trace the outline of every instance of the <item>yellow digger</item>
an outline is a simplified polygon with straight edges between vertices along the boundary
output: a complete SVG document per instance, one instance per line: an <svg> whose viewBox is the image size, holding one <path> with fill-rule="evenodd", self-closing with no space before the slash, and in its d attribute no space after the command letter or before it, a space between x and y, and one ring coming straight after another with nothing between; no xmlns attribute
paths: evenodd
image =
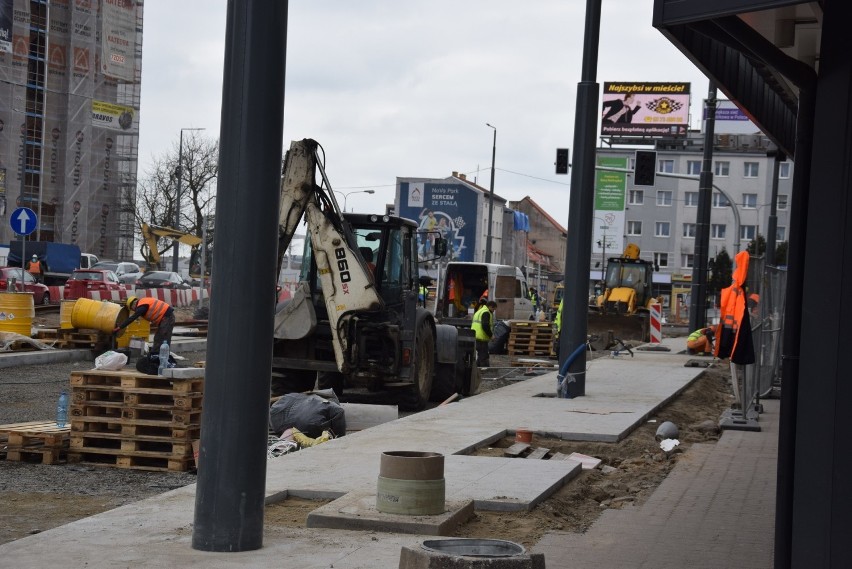
<svg viewBox="0 0 852 569"><path fill-rule="evenodd" d="M649 341L649 318L648 309L651 304L659 300L652 296L652 275L654 268L651 262L639 258L640 248L632 243L627 245L621 256L608 259L602 293L595 298L594 303L590 308L588 327L590 334L602 334L611 330L616 337L625 340Z"/></svg>

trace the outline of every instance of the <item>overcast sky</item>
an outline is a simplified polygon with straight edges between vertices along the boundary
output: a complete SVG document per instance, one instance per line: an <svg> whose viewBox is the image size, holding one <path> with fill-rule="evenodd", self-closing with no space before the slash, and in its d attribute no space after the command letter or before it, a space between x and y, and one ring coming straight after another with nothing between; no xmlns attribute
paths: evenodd
<svg viewBox="0 0 852 569"><path fill-rule="evenodd" d="M384 212L384 204L393 202L395 177L448 177L452 171L462 172L485 188L489 187L493 132L485 123L497 127L495 193L512 201L530 195L563 225L567 224L569 177L554 174L555 148L573 146L577 85L581 79L585 9L584 0L290 0L284 128L285 149L293 139L314 138L325 148L331 187L345 193L374 189L376 194L350 194L347 200L350 211ZM206 137L219 137L224 47L226 0L176 0L145 3L140 124L139 177L144 177L153 159L177 145L180 128L204 127ZM605 81L686 82L692 83L691 126L697 128L708 81L663 35L651 26L653 0L603 0L597 82L602 86Z"/></svg>

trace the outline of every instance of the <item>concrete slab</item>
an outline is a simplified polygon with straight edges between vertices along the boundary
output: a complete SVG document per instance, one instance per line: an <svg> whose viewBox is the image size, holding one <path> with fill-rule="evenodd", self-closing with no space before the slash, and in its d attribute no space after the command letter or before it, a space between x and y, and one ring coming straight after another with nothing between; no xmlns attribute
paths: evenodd
<svg viewBox="0 0 852 569"><path fill-rule="evenodd" d="M446 456L447 501L473 500L476 508L526 510L568 481L578 462L514 459L467 456L472 450L486 446L522 426L539 435L546 434L574 440L619 441L655 411L687 387L703 370L683 366L688 356L660 352L636 353L636 357L601 358L588 363L585 396L571 400L539 396L556 392L556 373L550 373L343 437L317 446L268 461L265 493L268 501L292 496L337 498L351 492L374 493L382 451L436 451ZM278 567L286 558L292 566L350 568L397 567L401 546L418 547L418 538L396 534L370 534L340 530L302 530L290 528L267 531L261 551L217 554L191 550L190 544L196 487L190 486L0 546L0 557L9 567L84 566L91 568L123 566L148 567Z"/></svg>
<svg viewBox="0 0 852 569"><path fill-rule="evenodd" d="M377 494L351 493L318 508L308 515L306 524L308 528L325 528L412 534L449 536L459 526L471 518L474 513L474 500L446 501L446 512L438 515L403 515L380 512L376 508Z"/></svg>

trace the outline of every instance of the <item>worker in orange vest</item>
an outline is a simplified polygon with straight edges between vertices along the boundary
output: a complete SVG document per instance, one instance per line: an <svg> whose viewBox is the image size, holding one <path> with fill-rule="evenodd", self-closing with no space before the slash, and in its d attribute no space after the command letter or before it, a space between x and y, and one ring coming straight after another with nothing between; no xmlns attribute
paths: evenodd
<svg viewBox="0 0 852 569"><path fill-rule="evenodd" d="M35 253L27 264L26 270L34 277L37 282L42 283L43 281L43 272L42 264Z"/></svg>
<svg viewBox="0 0 852 569"><path fill-rule="evenodd" d="M749 264L749 252L741 251L735 256L732 277L732 284L721 291L720 320L717 329L714 356L721 358L729 358L731 363L732 381L737 403L741 405L738 380L737 366L747 365L755 363L755 356L746 296L744 288Z"/></svg>

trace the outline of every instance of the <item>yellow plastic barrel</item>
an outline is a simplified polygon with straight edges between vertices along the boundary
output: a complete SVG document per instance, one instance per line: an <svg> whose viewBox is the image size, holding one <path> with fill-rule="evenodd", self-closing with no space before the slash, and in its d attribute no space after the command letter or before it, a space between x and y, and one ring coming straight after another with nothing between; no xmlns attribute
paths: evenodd
<svg viewBox="0 0 852 569"><path fill-rule="evenodd" d="M130 347L130 343L133 338L139 338L147 342L150 335L150 322L143 318L139 318L127 326L123 334L120 335L117 340L117 347L122 348Z"/></svg>
<svg viewBox="0 0 852 569"><path fill-rule="evenodd" d="M72 310L77 300L62 300L60 304L60 329L73 329L74 327L71 321Z"/></svg>
<svg viewBox="0 0 852 569"><path fill-rule="evenodd" d="M93 329L111 334L113 329L130 315L127 309L121 305L108 301L97 301L84 298L76 299L71 316L71 321L73 328L80 328ZM126 333L126 328L120 334Z"/></svg>
<svg viewBox="0 0 852 569"><path fill-rule="evenodd" d="M2 292L0 295L0 332L10 332L19 334L30 338L32 334L32 321L35 314L33 293Z"/></svg>

